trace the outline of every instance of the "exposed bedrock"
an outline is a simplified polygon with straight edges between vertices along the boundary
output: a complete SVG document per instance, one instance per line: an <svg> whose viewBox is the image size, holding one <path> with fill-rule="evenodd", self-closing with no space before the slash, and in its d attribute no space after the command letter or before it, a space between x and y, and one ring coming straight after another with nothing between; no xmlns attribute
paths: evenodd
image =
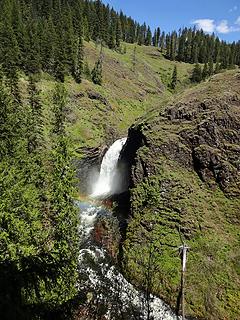
<svg viewBox="0 0 240 320"><path fill-rule="evenodd" d="M177 250L183 239L191 248L188 255L186 282L186 314L190 317L201 319L240 319L240 263L240 240L239 236L240 214L240 100L239 92L240 80L238 72L231 72L214 77L209 81L177 97L177 102L167 106L164 111L153 110L151 114L146 115L130 128L126 145L120 157L128 164L128 175L130 179L130 212L123 249L124 267L125 274L136 286L160 296L177 311L181 313L181 306L178 302L181 295L181 259Z"/></svg>

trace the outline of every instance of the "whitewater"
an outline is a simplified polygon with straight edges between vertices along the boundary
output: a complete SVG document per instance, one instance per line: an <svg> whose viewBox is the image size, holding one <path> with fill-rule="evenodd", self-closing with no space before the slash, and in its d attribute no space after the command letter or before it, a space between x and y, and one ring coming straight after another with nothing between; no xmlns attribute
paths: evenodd
<svg viewBox="0 0 240 320"><path fill-rule="evenodd" d="M97 220L101 217L105 219L113 219L111 212L101 205L93 203L99 203L99 199L103 199L116 193L119 178L118 163L121 151L125 144L127 139L123 138L114 142L112 146L107 151L102 161L99 177L93 186L93 190L90 196L91 202L79 202L80 216L81 223L80 224L81 248L79 256L79 271L81 280L78 287L79 291L87 295L89 312L93 312L97 316L102 319L116 320L120 319L133 320L175 320L179 319L163 301L157 297L151 295L147 300L144 292L139 291L123 277L109 255L106 250L99 245L93 240L92 235Z"/></svg>

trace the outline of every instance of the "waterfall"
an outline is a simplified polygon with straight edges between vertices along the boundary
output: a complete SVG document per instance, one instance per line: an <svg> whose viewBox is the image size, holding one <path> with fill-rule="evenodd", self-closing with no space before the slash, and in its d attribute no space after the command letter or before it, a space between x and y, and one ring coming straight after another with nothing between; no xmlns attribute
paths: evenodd
<svg viewBox="0 0 240 320"><path fill-rule="evenodd" d="M97 243L94 237L95 229L99 220L103 218L108 221L119 223L116 217L114 218L111 212L98 202L92 200L95 198L102 199L117 192L118 188L118 184L121 180L120 173L118 169L118 162L121 150L126 142L126 137L115 142L108 150L103 159L98 180L94 186L90 202L78 202L81 223L79 229L81 239L79 257L79 278L78 289L81 296L85 297L86 303L82 305L82 314L86 315L86 319L96 319L96 314L99 319L114 320L122 319L127 320L133 320L137 319L142 320L175 320L179 319L161 299L152 295L147 298L143 291L138 290L126 280L119 270L107 251L102 245Z"/></svg>
<svg viewBox="0 0 240 320"><path fill-rule="evenodd" d="M119 177L117 167L118 161L120 154L121 151L123 147L126 142L127 138L123 138L114 142L113 144L106 153L103 159L99 176L97 181L95 185L94 186L93 191L91 195L92 198L104 198L114 193L114 191L118 189L117 188Z"/></svg>

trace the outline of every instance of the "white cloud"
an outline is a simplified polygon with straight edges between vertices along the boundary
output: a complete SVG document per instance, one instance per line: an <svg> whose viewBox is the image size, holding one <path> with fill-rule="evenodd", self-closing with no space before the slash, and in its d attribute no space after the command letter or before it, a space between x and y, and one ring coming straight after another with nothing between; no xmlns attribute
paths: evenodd
<svg viewBox="0 0 240 320"><path fill-rule="evenodd" d="M240 25L240 15L235 22L235 24Z"/></svg>
<svg viewBox="0 0 240 320"><path fill-rule="evenodd" d="M195 24L198 29L202 29L205 32L211 33L214 32L215 28L214 20L212 19L198 19L194 21L193 20L193 24Z"/></svg>
<svg viewBox="0 0 240 320"><path fill-rule="evenodd" d="M220 33L226 34L232 32L233 30L231 29L233 28L228 25L228 21L227 20L223 20L217 25L216 26L216 31Z"/></svg>
<svg viewBox="0 0 240 320"><path fill-rule="evenodd" d="M195 24L198 29L202 29L204 32L211 33L216 32L222 34L227 34L231 32L235 32L240 31L240 16L239 16L235 23L235 26L230 26L228 21L227 20L223 20L218 23L214 20L212 19L198 19L192 22L194 24Z"/></svg>
<svg viewBox="0 0 240 320"><path fill-rule="evenodd" d="M230 13L238 10L238 6L235 5L234 7L229 10Z"/></svg>

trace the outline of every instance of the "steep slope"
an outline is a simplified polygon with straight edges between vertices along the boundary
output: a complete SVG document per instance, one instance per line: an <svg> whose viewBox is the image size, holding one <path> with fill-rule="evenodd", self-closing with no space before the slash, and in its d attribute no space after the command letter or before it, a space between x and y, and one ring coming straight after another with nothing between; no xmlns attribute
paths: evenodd
<svg viewBox="0 0 240 320"><path fill-rule="evenodd" d="M190 247L188 258L186 280L186 312L190 316L202 319L240 319L240 266L239 262L240 252L239 214L240 200L240 98L239 94L240 80L240 72L231 71L213 77L208 81L177 96L174 103L169 103L163 111L155 108L130 128L128 140L122 157L130 166L129 170L131 181L131 211L124 248L125 268L126 274L135 284L159 295L178 311L181 291L181 261L178 250L183 239Z"/></svg>
<svg viewBox="0 0 240 320"><path fill-rule="evenodd" d="M102 86L95 85L88 79L86 75L81 84L76 84L70 76L66 80L66 84L69 94L69 112L68 116L69 124L69 131L73 140L75 149L82 146L95 147L113 140L117 137L127 134L127 129L137 118L143 114L153 105L160 105L162 101L171 98L172 93L167 86L171 80L171 76L175 63L164 58L158 48L142 46L136 46L135 61L135 67L133 67L133 58L135 45L129 44L123 44L126 48L126 53L122 54L107 48L103 48L103 82ZM92 42L84 42L85 58L85 63L87 62L91 71L99 56L101 48ZM189 78L192 68L190 64L176 62L178 73L178 81L177 90L182 90L185 86L189 85ZM40 84L46 103L49 103L50 94L55 82L49 75L43 75Z"/></svg>

